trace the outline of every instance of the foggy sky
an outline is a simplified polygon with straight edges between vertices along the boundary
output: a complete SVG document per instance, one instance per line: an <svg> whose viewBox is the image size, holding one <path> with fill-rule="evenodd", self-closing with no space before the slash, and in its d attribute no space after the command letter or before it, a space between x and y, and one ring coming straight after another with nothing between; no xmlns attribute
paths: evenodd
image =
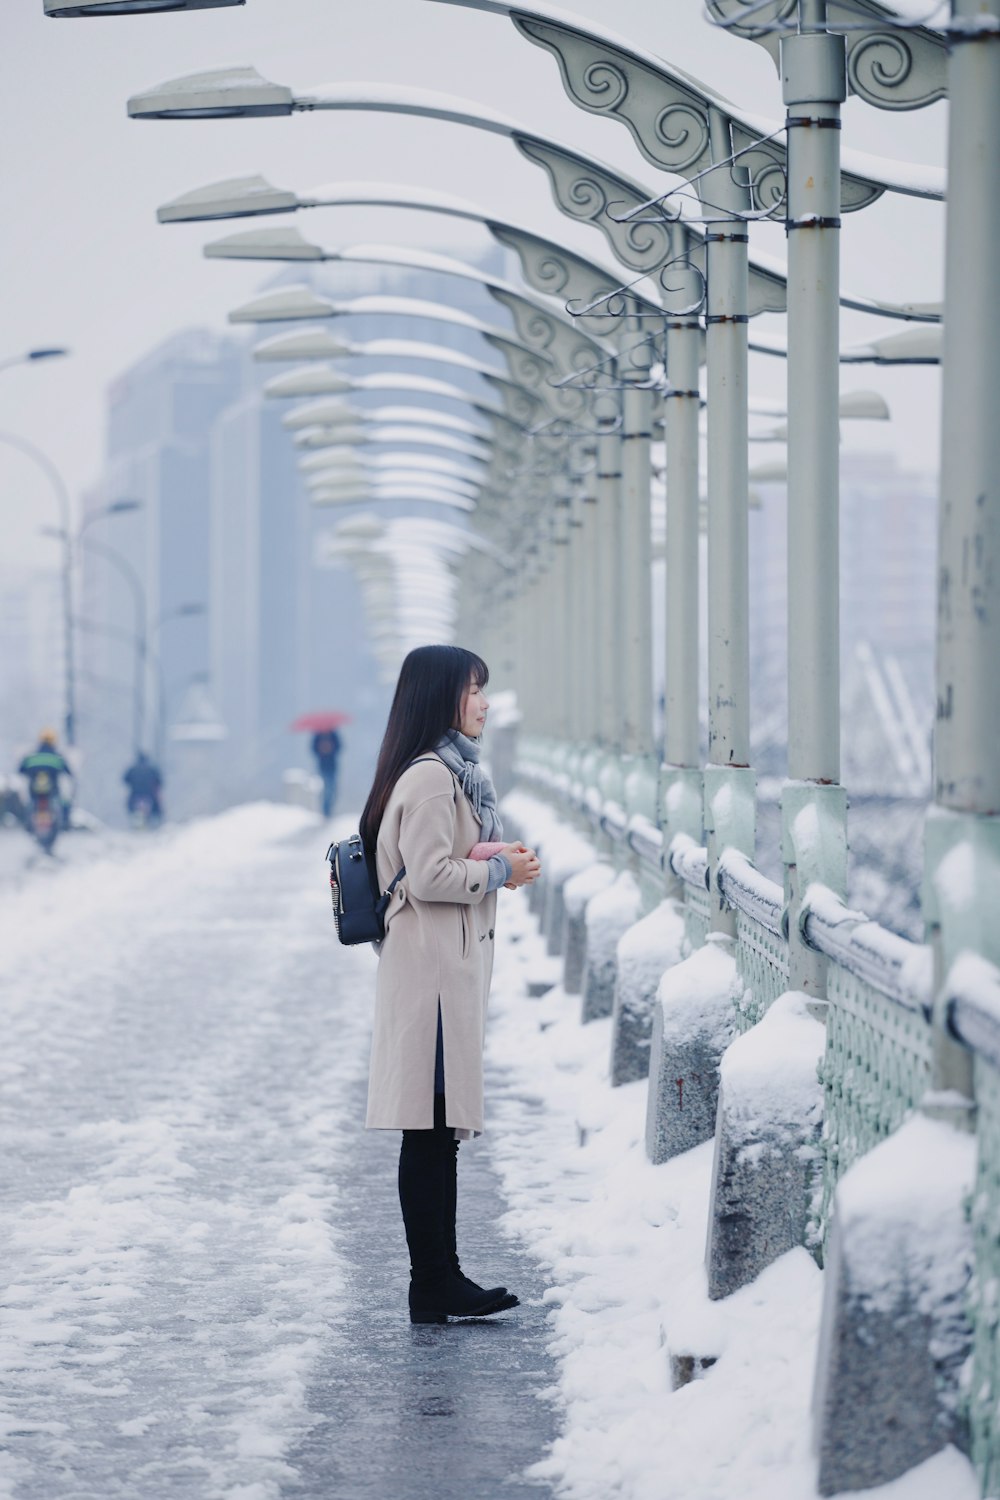
<svg viewBox="0 0 1000 1500"><path fill-rule="evenodd" d="M0 245L4 313L0 359L40 344L71 345L72 358L0 371L0 426L45 448L76 497L100 475L107 385L163 338L185 326L225 327L226 312L253 293L272 267L202 259L205 242L253 223L158 226L156 206L188 190L221 179L260 172L275 183L301 191L340 179L393 182L455 193L608 262L612 255L599 231L572 224L553 207L545 175L501 138L463 127L380 114L319 114L250 121L138 122L126 118L126 97L160 81L212 67L250 63L270 79L303 90L326 83L365 80L411 84L472 99L628 172L659 191L668 183L640 154L622 125L583 113L565 97L554 59L522 38L506 18L418 0L250 0L242 9L77 21L46 19L41 0L7 0L1 10L4 224ZM782 118L779 80L763 48L712 29L693 0L571 0L576 13L609 26L704 80L744 108ZM944 206L886 194L874 207L843 217L842 276L844 286L881 298L927 300L941 297ZM844 450L890 449L906 467L936 471L940 396L937 370L844 369L841 389L877 388L894 411L892 424L844 424ZM327 248L366 240L460 251L487 243L485 231L436 216L385 210L327 210L252 222L293 224ZM49 489L28 461L0 444L0 567L54 563L56 547L36 534L54 515ZM843 144L904 161L944 162L946 107L894 115L852 100L845 106ZM784 395L784 362L757 356L751 360L751 392ZM844 311L841 339L856 341L905 326ZM753 229L752 244L784 258L784 232L772 225ZM764 318L756 326L781 330L784 319Z"/></svg>

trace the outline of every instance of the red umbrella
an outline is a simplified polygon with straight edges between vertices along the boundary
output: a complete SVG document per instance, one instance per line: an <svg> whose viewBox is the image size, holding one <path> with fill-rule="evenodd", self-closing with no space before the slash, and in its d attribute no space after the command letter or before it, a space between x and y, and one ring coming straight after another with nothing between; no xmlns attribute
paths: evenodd
<svg viewBox="0 0 1000 1500"><path fill-rule="evenodd" d="M299 716L289 727L290 732L319 732L336 729L343 725L351 722L351 716L341 711L313 711Z"/></svg>

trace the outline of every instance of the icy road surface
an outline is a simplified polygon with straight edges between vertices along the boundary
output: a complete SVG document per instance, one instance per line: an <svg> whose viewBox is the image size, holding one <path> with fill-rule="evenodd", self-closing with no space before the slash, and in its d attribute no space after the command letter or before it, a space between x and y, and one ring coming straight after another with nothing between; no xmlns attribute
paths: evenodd
<svg viewBox="0 0 1000 1500"><path fill-rule="evenodd" d="M274 1500L278 1497L452 1496L475 1500L528 1493L516 1475L542 1455L554 1419L536 1391L553 1379L540 1308L513 1340L513 1323L412 1331L405 1317L405 1255L393 1181L398 1138L361 1130L374 965L372 953L335 945L322 864L324 831L310 814L261 804L110 850L0 892L0 1014L2 1018L0 1238L6 1288L0 1299L0 1496L25 1500ZM483 1152L463 1152L467 1207L494 1221L502 1209ZM495 1267L468 1261L472 1273L495 1270L528 1295L506 1244Z"/></svg>

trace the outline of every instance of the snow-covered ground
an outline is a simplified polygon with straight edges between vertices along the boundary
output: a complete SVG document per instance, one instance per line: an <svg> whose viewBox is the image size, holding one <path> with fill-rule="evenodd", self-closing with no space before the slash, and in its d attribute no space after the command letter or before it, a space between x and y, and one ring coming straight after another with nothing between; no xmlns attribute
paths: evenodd
<svg viewBox="0 0 1000 1500"><path fill-rule="evenodd" d="M712 1158L709 1142L664 1165L651 1166L644 1150L645 1083L609 1088L610 1019L579 1025L580 999L555 986L542 999L527 999L527 980L554 973L526 904L515 898L503 914L491 1008L488 1055L507 1081L487 1120L510 1209L506 1227L525 1241L550 1273L553 1334L562 1372L559 1394L566 1429L535 1473L571 1500L812 1500L816 1494L809 1411L821 1297L822 1274L804 1249L786 1254L751 1285L722 1302L708 1302L704 1264ZM972 1466L951 1448L893 1483L865 1493L872 1500L977 1500L979 1491ZM669 1354L715 1358L703 1377L671 1391Z"/></svg>
<svg viewBox="0 0 1000 1500"><path fill-rule="evenodd" d="M331 967L333 942L318 820L295 808L257 805L139 839L92 845L63 868L31 870L0 890L0 1139L0 1257L8 1283L0 1298L0 1497L16 1500L159 1500L271 1500L302 1493L288 1460L314 1419L307 1392L323 1360L335 1359L346 1286L331 1168L361 1125L344 1100L365 1068L374 966L369 950L337 950L340 986L316 983ZM816 1493L807 1422L822 1276L804 1250L790 1253L732 1299L709 1304L702 1269L711 1163L709 1145L655 1168L643 1153L644 1084L608 1087L609 1021L579 1025L579 1001L556 988L532 1000L526 986L554 972L521 894L503 893L488 1049L494 1081L484 1142L500 1172L510 1206L506 1226L544 1266L564 1432L534 1472L542 1487L574 1500L811 1500ZM968 1462L950 1450L877 1494L881 1500L977 1500ZM704 1377L671 1392L669 1353L716 1358Z"/></svg>
<svg viewBox="0 0 1000 1500"><path fill-rule="evenodd" d="M0 1494L23 1500L179 1496L274 1500L288 1475L283 1458L311 1423L305 1395L312 1370L334 1347L343 1293L331 1172L346 1130L358 1129L336 1106L364 1063L368 1010L346 985L336 1006L314 976L333 941L318 822L298 809L259 805L151 837L145 843L27 879L17 893L3 893L0 983L3 1174L0 1209L6 1287L0 1298ZM371 954L344 955L362 990L371 983Z"/></svg>

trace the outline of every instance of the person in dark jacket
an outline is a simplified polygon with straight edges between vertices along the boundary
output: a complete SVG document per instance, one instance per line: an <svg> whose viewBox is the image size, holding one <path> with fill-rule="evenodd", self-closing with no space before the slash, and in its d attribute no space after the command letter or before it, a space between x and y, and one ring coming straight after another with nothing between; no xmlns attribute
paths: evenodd
<svg viewBox="0 0 1000 1500"><path fill-rule="evenodd" d="M32 805L39 796L50 796L59 810L59 822L63 827L68 826L70 803L64 795L65 788L60 785L60 777L72 778L72 769L57 747L57 736L53 729L42 730L36 750L23 758L18 769L20 774L27 779L29 799Z"/></svg>
<svg viewBox="0 0 1000 1500"><path fill-rule="evenodd" d="M319 731L313 736L311 748L317 763L317 768L323 784L322 799L322 813L324 817L331 817L336 797L339 756L341 749L341 740L336 730L328 729Z"/></svg>
<svg viewBox="0 0 1000 1500"><path fill-rule="evenodd" d="M136 812L144 801L148 801L150 821L158 823L162 818L161 794L162 790L162 777L159 769L144 752L139 751L134 762L125 772L122 779L129 789L127 801L127 810L130 815Z"/></svg>

